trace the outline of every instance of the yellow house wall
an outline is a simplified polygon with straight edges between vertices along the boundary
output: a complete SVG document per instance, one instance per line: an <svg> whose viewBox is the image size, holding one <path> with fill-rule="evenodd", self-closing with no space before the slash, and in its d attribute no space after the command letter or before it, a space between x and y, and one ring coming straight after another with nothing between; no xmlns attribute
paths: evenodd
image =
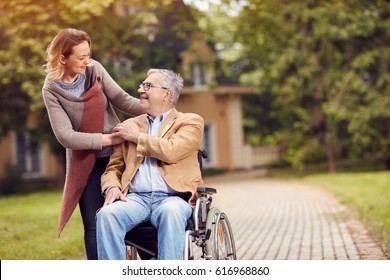
<svg viewBox="0 0 390 280"><path fill-rule="evenodd" d="M44 144L42 148L43 150L43 167L44 177L50 179L57 179L61 180L63 178L58 178L58 176L62 176L63 175L63 171L61 171L62 167L63 166L60 166L56 157L52 153L48 144Z"/></svg>
<svg viewBox="0 0 390 280"><path fill-rule="evenodd" d="M0 178L6 176L5 168L8 162L13 165L16 165L17 153L16 145L15 141L16 137L14 132L10 132L6 137L0 139ZM41 143L42 151L41 157L42 161L42 177L48 179L61 179L57 177L63 175L62 166L59 165L57 159L51 151L49 145L46 143ZM27 126L32 128L36 125L39 114L31 113L27 121Z"/></svg>
<svg viewBox="0 0 390 280"><path fill-rule="evenodd" d="M215 130L215 142L216 154L215 167L220 168L233 169L230 147L229 117L228 104L229 99L227 95L217 96L207 90L206 92L190 94L182 94L178 102L177 109L183 112L191 112L196 113L203 117L205 124L213 123Z"/></svg>
<svg viewBox="0 0 390 280"><path fill-rule="evenodd" d="M7 135L9 136L0 139L0 155L1 153L0 162L0 177L1 179L5 175L5 168L7 164L7 163L14 164L13 149L11 138L11 134Z"/></svg>

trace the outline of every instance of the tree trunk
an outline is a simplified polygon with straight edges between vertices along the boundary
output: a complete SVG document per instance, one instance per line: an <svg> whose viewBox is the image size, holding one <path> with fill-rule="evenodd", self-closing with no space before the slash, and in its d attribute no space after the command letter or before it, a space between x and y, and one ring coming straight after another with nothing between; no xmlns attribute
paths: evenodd
<svg viewBox="0 0 390 280"><path fill-rule="evenodd" d="M390 155L388 155L385 160L386 170L390 170ZM387 148L390 149L390 147ZM390 153L389 151L388 153Z"/></svg>
<svg viewBox="0 0 390 280"><path fill-rule="evenodd" d="M332 142L330 141L329 141L324 144L326 153L327 154L328 172L333 173L337 172L336 171L336 168L334 158L334 146Z"/></svg>
<svg viewBox="0 0 390 280"><path fill-rule="evenodd" d="M390 144L388 144L387 147L385 154L385 162L386 170L390 170ZM390 117L388 118L387 119L387 128L388 136L387 136L389 140L388 140L390 143Z"/></svg>

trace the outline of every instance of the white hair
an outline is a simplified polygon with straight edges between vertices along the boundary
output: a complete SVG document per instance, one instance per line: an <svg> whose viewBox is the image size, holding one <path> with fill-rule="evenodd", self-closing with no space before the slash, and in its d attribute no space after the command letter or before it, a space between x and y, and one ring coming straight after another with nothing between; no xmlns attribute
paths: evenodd
<svg viewBox="0 0 390 280"><path fill-rule="evenodd" d="M172 96L170 100L171 105L174 106L177 104L180 94L181 91L183 87L183 78L178 74L171 70L163 69L149 69L146 76L150 76L152 74L156 73L160 73L164 75L164 81L162 86L168 88L172 90Z"/></svg>

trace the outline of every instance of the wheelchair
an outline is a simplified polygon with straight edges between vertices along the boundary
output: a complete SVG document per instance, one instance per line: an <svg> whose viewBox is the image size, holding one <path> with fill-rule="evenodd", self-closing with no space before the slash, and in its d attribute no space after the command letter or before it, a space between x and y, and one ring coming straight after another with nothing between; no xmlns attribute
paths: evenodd
<svg viewBox="0 0 390 280"><path fill-rule="evenodd" d="M195 254L195 248L200 254L200 258L207 260L237 260L236 251L231 225L226 214L216 207L212 207L212 195L217 193L215 188L199 187L197 190L198 197L191 218L187 221L185 243L183 255L183 260L195 260L199 254ZM138 259L138 256L144 260L157 258L158 250L157 229L149 222L144 222L127 233L125 237L125 241L128 259ZM202 150L198 153L198 159L202 169L202 159L207 157L206 151Z"/></svg>

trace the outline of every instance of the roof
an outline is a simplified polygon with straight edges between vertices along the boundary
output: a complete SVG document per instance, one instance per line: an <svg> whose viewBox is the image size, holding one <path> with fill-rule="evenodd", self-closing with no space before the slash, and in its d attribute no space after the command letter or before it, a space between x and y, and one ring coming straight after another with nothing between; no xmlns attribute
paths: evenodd
<svg viewBox="0 0 390 280"><path fill-rule="evenodd" d="M201 87L184 87L181 92L182 95L190 95L198 93L204 93L209 92L213 93L217 95L240 95L251 94L255 93L255 89L254 88L249 86L229 85L223 86L225 85L220 85L222 86L208 87L207 86Z"/></svg>

